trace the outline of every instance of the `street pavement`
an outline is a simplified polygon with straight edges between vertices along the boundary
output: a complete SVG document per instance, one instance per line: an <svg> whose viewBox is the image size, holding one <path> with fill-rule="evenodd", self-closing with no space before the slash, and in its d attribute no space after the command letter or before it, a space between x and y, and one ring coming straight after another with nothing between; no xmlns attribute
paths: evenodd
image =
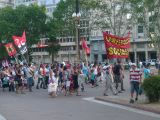
<svg viewBox="0 0 160 120"><path fill-rule="evenodd" d="M101 85L92 89L90 85L86 85L86 91L80 96L73 95L71 96L65 96L61 94L55 98L52 98L48 96L47 90L44 89L36 90L35 87L33 92L27 92L23 95L14 93L9 93L8 91L2 92L2 90L0 90L0 114L4 116L7 120L160 120L160 115L156 114L149 113L144 111L141 111L136 109L132 109L127 107L119 106L115 104L108 103L95 100L94 97L98 96L102 96L104 88L103 89L103 84L99 84ZM126 95L129 93L128 78L126 77L125 81ZM128 74L127 72L126 75Z"/></svg>

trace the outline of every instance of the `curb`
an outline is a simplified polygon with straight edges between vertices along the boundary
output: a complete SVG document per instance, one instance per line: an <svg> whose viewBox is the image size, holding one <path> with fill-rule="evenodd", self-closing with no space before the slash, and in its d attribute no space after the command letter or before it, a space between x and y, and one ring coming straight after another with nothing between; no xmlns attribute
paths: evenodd
<svg viewBox="0 0 160 120"><path fill-rule="evenodd" d="M5 118L1 115L0 116L0 120L8 120Z"/></svg>
<svg viewBox="0 0 160 120"><path fill-rule="evenodd" d="M154 113L159 114L160 114L160 111L158 110L153 109L151 108L145 107L139 104L135 104L123 103L118 101L114 101L109 99L104 99L100 97L95 97L95 99L100 101L107 102L120 105L128 107L134 108L145 111Z"/></svg>

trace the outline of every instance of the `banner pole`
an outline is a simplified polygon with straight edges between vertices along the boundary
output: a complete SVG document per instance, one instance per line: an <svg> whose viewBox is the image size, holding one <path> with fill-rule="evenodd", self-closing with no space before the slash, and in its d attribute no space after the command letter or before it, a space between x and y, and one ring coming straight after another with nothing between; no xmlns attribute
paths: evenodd
<svg viewBox="0 0 160 120"><path fill-rule="evenodd" d="M86 66L88 66L88 60L86 51L83 49L83 54L84 52L85 58Z"/></svg>
<svg viewBox="0 0 160 120"><path fill-rule="evenodd" d="M16 63L17 64L18 64L18 60L17 60L16 56L14 56Z"/></svg>

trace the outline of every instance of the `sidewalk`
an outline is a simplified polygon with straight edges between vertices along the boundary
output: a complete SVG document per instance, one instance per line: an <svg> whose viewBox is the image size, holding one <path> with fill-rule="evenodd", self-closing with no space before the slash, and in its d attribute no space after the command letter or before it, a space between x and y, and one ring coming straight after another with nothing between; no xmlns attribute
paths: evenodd
<svg viewBox="0 0 160 120"><path fill-rule="evenodd" d="M131 104L129 103L130 99L130 91L129 76L129 71L126 70L125 73L124 85L126 90L125 92L121 93L116 96L114 96L111 94L108 96L101 96L95 97L96 100L105 101L103 102L108 102L121 105L125 106L139 109L151 112L160 114L160 102L158 103L154 103L150 104L148 103L146 98L145 95L143 95L139 96L139 100L133 104ZM155 75L159 74L158 73L158 71L159 70L155 69L155 67L152 67L151 70L154 74Z"/></svg>
<svg viewBox="0 0 160 120"><path fill-rule="evenodd" d="M108 102L121 105L134 108L146 111L155 113L160 114L160 103L153 103L151 104L147 103L146 98L144 95L140 96L139 95L139 100L133 104L130 104L129 102L130 98L129 95L123 95L126 93L120 93L122 94L118 94L118 96L105 96L95 97L96 100L105 101L103 102Z"/></svg>

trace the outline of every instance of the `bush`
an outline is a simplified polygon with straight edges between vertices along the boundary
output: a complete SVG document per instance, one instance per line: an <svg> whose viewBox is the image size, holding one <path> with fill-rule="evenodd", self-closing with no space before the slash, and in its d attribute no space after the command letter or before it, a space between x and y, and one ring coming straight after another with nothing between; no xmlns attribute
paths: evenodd
<svg viewBox="0 0 160 120"><path fill-rule="evenodd" d="M150 103L151 102L158 102L160 99L160 76L152 76L152 77L145 79L142 85L142 86L147 97Z"/></svg>

